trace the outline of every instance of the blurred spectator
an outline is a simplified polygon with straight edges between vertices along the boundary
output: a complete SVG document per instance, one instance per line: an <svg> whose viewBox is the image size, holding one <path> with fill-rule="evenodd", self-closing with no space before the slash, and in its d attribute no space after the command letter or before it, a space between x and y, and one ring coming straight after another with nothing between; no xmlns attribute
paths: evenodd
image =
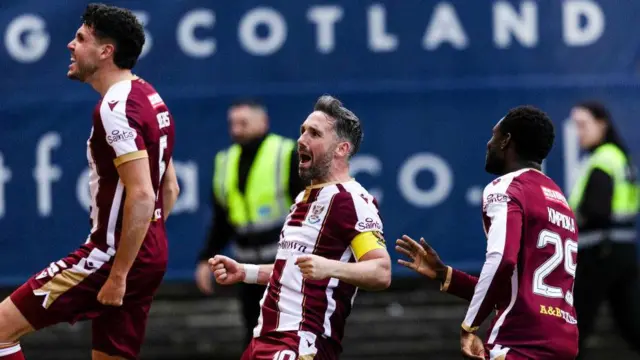
<svg viewBox="0 0 640 360"><path fill-rule="evenodd" d="M214 212L211 226L205 246L201 251L195 275L196 284L204 294L213 294L212 274L207 265L207 260L214 255L220 253L230 242L234 257L240 262L253 263L274 263L280 232L285 219L296 196L304 189L305 185L298 175L298 158L295 141L269 132L267 111L263 105L253 100L243 100L235 103L229 108L228 117L230 133L234 143L231 147L216 153L212 183L212 197ZM240 283L238 292L245 329L245 346L251 340L253 328L256 326L260 310L259 303L266 288L261 285Z"/></svg>
<svg viewBox="0 0 640 360"><path fill-rule="evenodd" d="M570 115L577 128L581 148L590 154L584 169L570 195L569 202L576 214L579 230L578 261L574 294L574 302L578 318L581 354L585 348L585 341L593 331L595 318L603 301L608 300L616 323L623 337L636 351L640 353L640 317L636 236L636 217L638 209L638 197L636 173L627 149L615 129L608 111L602 104L593 101L576 104Z"/></svg>

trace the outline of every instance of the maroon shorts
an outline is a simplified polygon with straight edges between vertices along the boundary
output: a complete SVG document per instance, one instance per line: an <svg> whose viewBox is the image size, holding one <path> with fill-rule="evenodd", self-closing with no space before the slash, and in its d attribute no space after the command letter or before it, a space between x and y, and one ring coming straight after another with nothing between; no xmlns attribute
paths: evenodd
<svg viewBox="0 0 640 360"><path fill-rule="evenodd" d="M12 301L34 329L38 330L51 325L64 322L72 324L78 321L92 319L92 349L114 356L119 356L128 359L137 359L145 333L146 323L152 299L163 278L165 271L164 266L142 268L134 265L128 275L126 292L122 306L117 307L101 305L97 300L97 295L109 274L113 257L94 247L93 243L88 243L66 257L56 262L33 276L10 295Z"/></svg>
<svg viewBox="0 0 640 360"><path fill-rule="evenodd" d="M555 348L544 348L526 347L520 346L516 348L514 347L508 347L494 344L485 346L485 359L490 360L518 360L541 359L568 360L572 360L576 358L577 354L577 345L575 350L565 351L557 347ZM555 345L554 343L549 346Z"/></svg>
<svg viewBox="0 0 640 360"><path fill-rule="evenodd" d="M341 347L333 341L315 335L309 332L303 331L291 331L289 332L275 332L263 335L252 340L242 355L241 360L297 360L301 359L326 360L337 360L341 352Z"/></svg>

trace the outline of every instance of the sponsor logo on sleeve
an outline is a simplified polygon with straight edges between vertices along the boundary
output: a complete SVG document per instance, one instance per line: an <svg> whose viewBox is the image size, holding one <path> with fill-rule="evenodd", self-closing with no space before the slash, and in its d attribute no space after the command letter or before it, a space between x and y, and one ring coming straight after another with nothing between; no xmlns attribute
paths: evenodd
<svg viewBox="0 0 640 360"><path fill-rule="evenodd" d="M382 230L382 226L380 222L373 219L369 217L368 217L363 221L359 221L356 225L357 229L361 231L372 230Z"/></svg>
<svg viewBox="0 0 640 360"><path fill-rule="evenodd" d="M125 141L133 139L135 139L137 135L135 131L133 130L120 130L116 129L106 136L106 139L109 145L111 145L118 142Z"/></svg>
<svg viewBox="0 0 640 360"><path fill-rule="evenodd" d="M493 193L488 195L487 196L484 200L483 209L485 211L487 207L492 204L505 203L507 203L512 200L510 198L507 194L501 193Z"/></svg>
<svg viewBox="0 0 640 360"><path fill-rule="evenodd" d="M148 96L148 98L151 104L154 108L164 105L163 99L162 99L158 93L154 93L154 94Z"/></svg>

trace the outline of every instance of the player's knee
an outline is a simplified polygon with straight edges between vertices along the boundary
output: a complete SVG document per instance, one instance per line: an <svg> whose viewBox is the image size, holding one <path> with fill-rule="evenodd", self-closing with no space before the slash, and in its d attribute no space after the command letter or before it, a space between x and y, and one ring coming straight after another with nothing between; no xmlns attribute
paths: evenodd
<svg viewBox="0 0 640 360"><path fill-rule="evenodd" d="M10 343L17 342L20 338L31 330L31 327L10 299L11 298L6 298L0 305L0 343Z"/></svg>

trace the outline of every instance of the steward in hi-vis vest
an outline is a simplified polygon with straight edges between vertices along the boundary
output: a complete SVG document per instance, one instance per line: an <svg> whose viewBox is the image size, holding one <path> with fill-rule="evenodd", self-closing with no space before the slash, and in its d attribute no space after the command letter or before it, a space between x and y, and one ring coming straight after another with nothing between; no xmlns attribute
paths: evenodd
<svg viewBox="0 0 640 360"><path fill-rule="evenodd" d="M298 175L299 164L296 141L269 132L267 114L264 106L253 101L244 101L233 104L228 113L229 127L234 144L216 154L213 162L214 168L211 184L213 207L213 218L206 243L201 251L195 276L197 285L204 294L211 294L213 290L212 275L207 265L207 260L230 246L232 256L242 262L257 263L273 263L277 252L280 232L295 198L307 186ZM249 343L260 312L259 303L262 297L265 287L260 285L240 283L238 293L242 308L245 331L245 345Z"/></svg>
<svg viewBox="0 0 640 360"><path fill-rule="evenodd" d="M579 177L571 190L568 201L575 213L578 229L578 262L574 287L574 304L577 316L580 340L580 359L586 355L585 341L592 332L600 305L605 301L609 302L611 312L621 335L634 350L640 354L640 296L638 278L636 231L639 196L635 167L626 147L616 132L605 107L598 102L585 102L574 106L571 116L576 126L581 148L589 153Z"/></svg>

